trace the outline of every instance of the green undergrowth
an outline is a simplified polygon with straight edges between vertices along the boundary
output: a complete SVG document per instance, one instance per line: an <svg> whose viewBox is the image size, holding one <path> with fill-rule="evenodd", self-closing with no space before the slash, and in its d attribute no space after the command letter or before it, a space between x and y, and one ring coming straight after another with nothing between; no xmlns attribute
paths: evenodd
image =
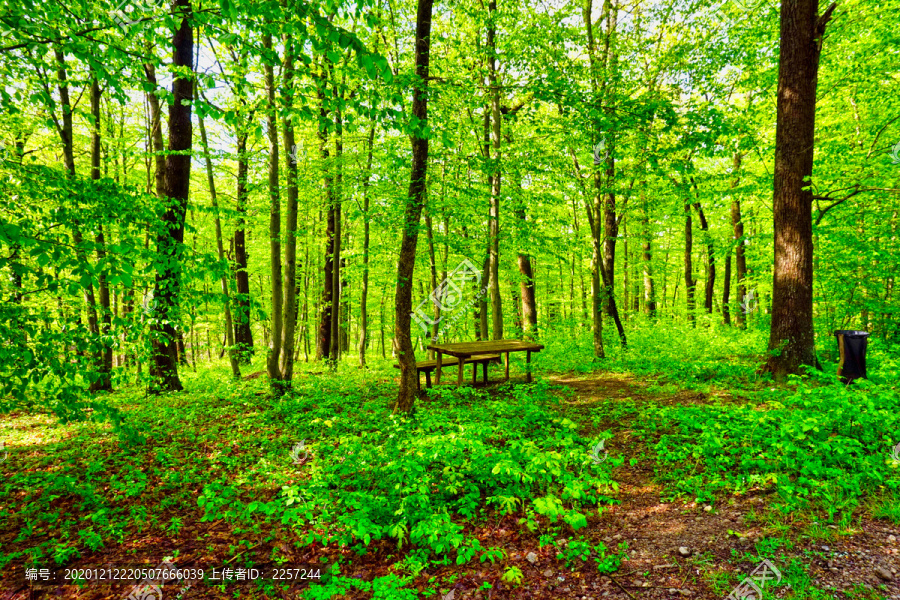
<svg viewBox="0 0 900 600"><path fill-rule="evenodd" d="M900 522L900 462L892 457L900 443L900 392L896 386L860 380L848 387L833 377L815 373L811 377L795 378L789 385L765 388L736 402L733 398L696 403L676 403L628 401L594 407L594 423L615 421L628 423L651 450L658 479L665 484L668 497L688 497L708 503L728 496L772 491L767 505L786 514L799 509L824 513L829 521L849 519L860 505L871 508L874 516Z"/></svg>
<svg viewBox="0 0 900 600"><path fill-rule="evenodd" d="M559 535L573 534L586 526L588 516L610 503L617 486L609 474L618 461L595 464L589 453L596 441L578 435L577 425L559 414L556 397L546 383L498 386L489 390L451 386L435 391L410 418L391 415L388 408L397 388L376 369L366 373L346 366L336 374L300 370L292 392L276 401L269 394L265 377L231 384L225 373L213 370L184 374L187 392L151 397L132 387L106 397L107 403L121 412L124 428L99 419L64 423L48 415L12 414L0 421L10 454L0 486L0 532L5 532L0 557L0 573L24 565L67 565L100 552L109 553L150 536L157 540L152 548L140 546L129 558L139 559L176 554L186 538L213 545L208 526L228 527L230 542L224 556L235 557L257 546L272 547L272 559L279 560L279 540L300 547L343 549L361 557L374 551L388 550L388 563L398 574L367 582L340 576L352 567L347 561L337 565L330 587L362 586L381 598L405 598L405 592L394 592L429 565L492 562L503 554L477 535L488 520L514 519L522 530L536 534L550 527ZM593 547L598 566L615 564L615 554ZM325 597L325 585L310 590L311 598Z"/></svg>

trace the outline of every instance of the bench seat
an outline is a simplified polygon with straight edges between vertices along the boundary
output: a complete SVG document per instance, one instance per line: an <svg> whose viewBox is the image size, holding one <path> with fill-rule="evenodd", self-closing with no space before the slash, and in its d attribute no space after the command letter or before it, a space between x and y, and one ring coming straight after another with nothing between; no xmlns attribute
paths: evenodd
<svg viewBox="0 0 900 600"><path fill-rule="evenodd" d="M470 363L473 365L473 385L477 381L477 367L479 363L483 366L483 373L484 383L488 382L487 373L488 363L493 362L500 362L500 354L484 354L482 355L475 355L465 360L466 365ZM437 361L434 359L429 360L417 361L416 365L417 373L417 381L419 374L424 372L426 376L426 387L431 387L431 373L437 368ZM446 355L442 357L442 368L449 366L454 366L459 364L459 358ZM394 364L394 368L400 369L400 364Z"/></svg>

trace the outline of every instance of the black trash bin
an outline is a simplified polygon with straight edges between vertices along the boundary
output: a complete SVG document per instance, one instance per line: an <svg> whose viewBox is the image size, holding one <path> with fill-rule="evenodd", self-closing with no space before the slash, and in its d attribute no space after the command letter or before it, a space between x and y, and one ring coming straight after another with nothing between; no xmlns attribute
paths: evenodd
<svg viewBox="0 0 900 600"><path fill-rule="evenodd" d="M839 330L834 332L838 342L840 357L838 373L844 383L849 383L856 379L867 378L865 358L869 333L864 331L848 330Z"/></svg>

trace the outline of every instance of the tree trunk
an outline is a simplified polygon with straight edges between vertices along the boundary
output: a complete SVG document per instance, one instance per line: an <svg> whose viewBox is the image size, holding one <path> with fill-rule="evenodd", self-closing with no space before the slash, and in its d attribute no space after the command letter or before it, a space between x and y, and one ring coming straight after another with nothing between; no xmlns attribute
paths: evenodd
<svg viewBox="0 0 900 600"><path fill-rule="evenodd" d="M319 123L317 133L319 140L325 186L327 211L325 239L325 249L320 318L317 339L317 360L331 361L332 351L332 330L334 305L335 269L334 259L336 222L335 217L334 184L331 173L330 154L326 124L329 120L329 111L326 98L327 80L326 58L322 57L322 72L317 78L317 93L320 105Z"/></svg>
<svg viewBox="0 0 900 600"><path fill-rule="evenodd" d="M522 308L522 327L526 337L533 338L537 336L537 311L535 289L534 274L530 255L519 251L517 263L519 271L522 277L520 285L520 292ZM527 227L527 216L524 206L520 205L517 211L517 216L522 223L523 227Z"/></svg>
<svg viewBox="0 0 900 600"><path fill-rule="evenodd" d="M685 229L684 273L687 304L688 319L693 323L694 322L695 300L695 291L696 281L693 276L692 251L693 234L691 208L689 202L684 202Z"/></svg>
<svg viewBox="0 0 900 600"><path fill-rule="evenodd" d="M272 331L267 361L267 369L272 392L278 395L284 392L281 382L280 360L282 351L281 344L283 329L283 290L281 260L281 207L279 183L280 160L278 140L277 111L273 65L263 61L268 108L266 112L267 134L269 144L268 183L270 202L270 216L269 227L270 249L271 307ZM272 38L267 33L263 38L263 46L268 51L272 51Z"/></svg>
<svg viewBox="0 0 900 600"><path fill-rule="evenodd" d="M734 249L738 300L742 304L748 301L747 296L746 278L747 274L745 252L746 241L744 237L744 226L742 220L740 199L736 196L731 203L731 215L733 230ZM735 178L732 185L733 190L738 184L742 155L737 151L734 156L734 162ZM747 320L743 308L736 313L737 326L744 329Z"/></svg>
<svg viewBox="0 0 900 600"><path fill-rule="evenodd" d="M705 267L706 271L706 279L704 305L706 312L710 314L713 312L714 288L716 275L714 247L707 220L701 204L697 200L693 205L700 219L700 225L707 248L707 258Z"/></svg>
<svg viewBox="0 0 900 600"><path fill-rule="evenodd" d="M95 240L97 245L96 252L98 263L98 285L100 306L99 310L100 324L100 346L98 358L98 377L91 386L91 391L112 391L112 377L113 355L112 345L108 342L112 321L110 301L110 289L106 278L105 267L106 250L104 232L102 222L98 220ZM91 93L91 163L91 179L96 181L100 179L101 145L100 105L101 93L99 83L92 68Z"/></svg>
<svg viewBox="0 0 900 600"><path fill-rule="evenodd" d="M363 263L362 284L360 298L360 312L359 355L360 367L366 367L366 352L368 340L368 325L367 302L369 283L369 254L370 232L370 218L369 211L370 199L369 192L372 168L375 126L374 119L368 132L368 151L366 169L366 177L363 183L363 242L362 257Z"/></svg>
<svg viewBox="0 0 900 600"><path fill-rule="evenodd" d="M339 87L335 78L332 89L335 105L334 109L335 143L334 174L332 199L334 210L333 261L334 273L332 279L331 321L330 363L335 367L340 358L342 347L341 341L342 337L342 281L343 261L341 257L342 237L342 218L343 142L342 137L343 125L341 105L343 98L339 96Z"/></svg>
<svg viewBox="0 0 900 600"><path fill-rule="evenodd" d="M412 115L416 124L423 130L416 129L412 136L412 161L410 183L403 220L402 239L400 247L396 292L395 342L400 369L400 384L394 412L412 412L418 381L415 356L411 336L412 284L418 236L418 228L426 193L426 181L429 146L427 137L422 136L428 117L428 89L430 40L433 0L418 0L416 23L415 61L416 65L416 80L413 90Z"/></svg>
<svg viewBox="0 0 900 600"><path fill-rule="evenodd" d="M296 278L297 266L296 262L298 210L298 187L295 138L293 120L294 74L294 42L291 35L287 33L284 37L283 88L283 97L284 115L282 124L285 159L287 194L284 237L283 306L280 370L280 383L283 388L290 387L293 375L295 338L297 319L297 291Z"/></svg>
<svg viewBox="0 0 900 600"><path fill-rule="evenodd" d="M814 366L816 362L814 346L813 311L813 252L810 178L813 170L817 74L823 34L835 6L829 6L822 17L818 17L818 0L782 0L781 17L773 203L774 247L773 296L769 349L770 355L765 368L777 379L800 372L802 365Z"/></svg>
<svg viewBox="0 0 900 600"><path fill-rule="evenodd" d="M213 211L218 259L221 264L225 264L224 244L212 163L203 114L198 111L198 121L205 160L207 179ZM220 281L224 302L224 312L226 336L226 343L229 349L229 359L233 378L237 381L241 376L237 348L235 344L228 281L228 277L223 273ZM199 97L196 81L194 86L195 96Z"/></svg>
<svg viewBox="0 0 900 600"><path fill-rule="evenodd" d="M192 132L191 116L193 60L193 33L190 23L192 9L190 0L173 0L173 14L182 19L173 37L173 66L177 74L173 82L173 103L169 108L169 137L166 164L164 200L166 207L156 238L157 253L160 264L156 271L154 296L156 317L151 324L152 358L150 368L153 391L178 391L183 389L178 374L177 332L181 271L181 255L190 183Z"/></svg>
<svg viewBox="0 0 900 600"><path fill-rule="evenodd" d="M238 355L242 364L249 364L254 353L254 346L251 326L250 289L245 229L248 198L247 182L249 162L246 148L248 135L247 128L251 123L239 125L240 129L237 133L237 168L236 207L237 219L234 237L235 277L236 283L234 337L234 342L238 348Z"/></svg>
<svg viewBox="0 0 900 600"><path fill-rule="evenodd" d="M650 207L642 190L642 235L643 239L642 246L644 301L644 309L646 314L653 319L656 315L656 300L652 264L652 237L650 229ZM646 189L646 182L641 182L642 189Z"/></svg>
<svg viewBox="0 0 900 600"><path fill-rule="evenodd" d="M487 44L489 51L489 86L491 93L491 110L493 153L491 161L492 168L489 225L489 284L491 295L492 333L493 339L503 339L502 299L500 294L499 275L499 210L501 187L501 129L500 94L496 46L496 26L495 21L497 10L497 0L491 0L488 7L489 23L487 34Z"/></svg>

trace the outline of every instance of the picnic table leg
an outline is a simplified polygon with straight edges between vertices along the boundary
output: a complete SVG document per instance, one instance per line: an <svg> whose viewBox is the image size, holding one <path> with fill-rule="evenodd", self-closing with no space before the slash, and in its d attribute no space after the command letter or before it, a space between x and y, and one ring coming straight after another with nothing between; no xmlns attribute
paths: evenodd
<svg viewBox="0 0 900 600"><path fill-rule="evenodd" d="M477 375L478 365L477 361L472 363L473 371L473 377L472 382L474 386L477 382Z"/></svg>
<svg viewBox="0 0 900 600"><path fill-rule="evenodd" d="M461 386L463 382L463 375L464 371L465 357L459 357L458 376L458 385Z"/></svg>
<svg viewBox="0 0 900 600"><path fill-rule="evenodd" d="M509 357L510 353L506 351L505 356L505 380L508 381L510 377L509 372L510 368Z"/></svg>
<svg viewBox="0 0 900 600"><path fill-rule="evenodd" d="M488 382L488 361L483 362L483 374L485 386Z"/></svg>
<svg viewBox="0 0 900 600"><path fill-rule="evenodd" d="M531 367L530 363L531 359L531 351L526 351L526 382L531 384L532 380Z"/></svg>
<svg viewBox="0 0 900 600"><path fill-rule="evenodd" d="M427 389L432 387L431 375L431 371L429 370L430 371L425 371L426 381L426 385Z"/></svg>
<svg viewBox="0 0 900 600"><path fill-rule="evenodd" d="M436 351L436 358L435 381L435 386L440 384L442 368L442 354L440 351Z"/></svg>

